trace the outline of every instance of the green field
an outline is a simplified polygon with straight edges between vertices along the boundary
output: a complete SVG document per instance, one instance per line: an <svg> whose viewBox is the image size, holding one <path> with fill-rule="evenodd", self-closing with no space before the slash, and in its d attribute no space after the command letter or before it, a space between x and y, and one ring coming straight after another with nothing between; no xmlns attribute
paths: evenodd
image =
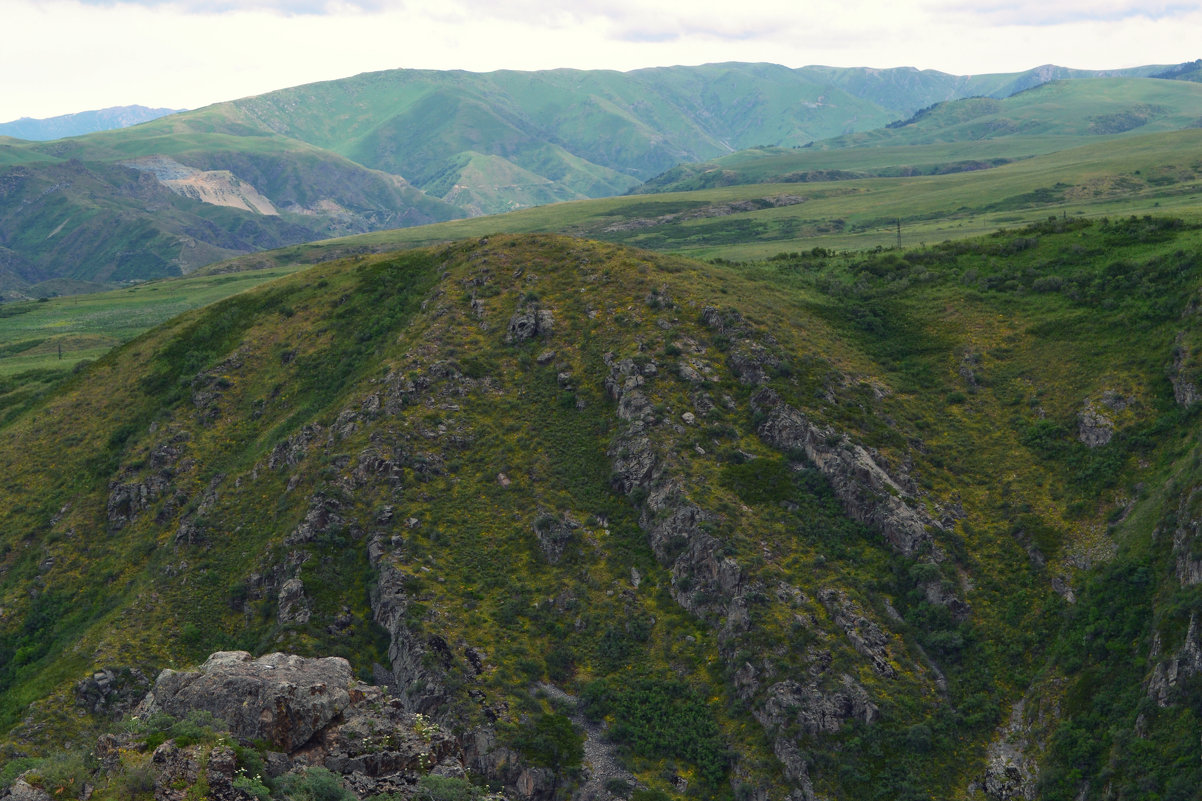
<svg viewBox="0 0 1202 801"><path fill-rule="evenodd" d="M149 282L121 290L0 305L0 416L33 400L82 362L98 359L113 348L178 315L299 270L304 265L292 265L239 273L197 276Z"/></svg>

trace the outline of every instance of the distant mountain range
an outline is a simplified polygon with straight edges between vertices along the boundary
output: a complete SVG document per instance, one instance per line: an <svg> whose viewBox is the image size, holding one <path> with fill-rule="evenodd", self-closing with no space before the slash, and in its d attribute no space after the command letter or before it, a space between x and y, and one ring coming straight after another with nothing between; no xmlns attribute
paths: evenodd
<svg viewBox="0 0 1202 801"><path fill-rule="evenodd" d="M491 213L552 202L623 194L678 164L706 161L757 145L792 148L828 140L876 131L940 102L976 96L1002 99L1052 80L1127 79L1106 112L1117 122L1084 132L1095 137L1134 130L1141 115L1183 126L1202 115L1189 88L1170 93L1188 108L1158 101L1150 111L1139 86L1165 94L1163 81L1140 83L1152 75L1191 76L1190 65L1156 65L1116 71L1082 71L1046 66L1019 73L967 76L920 70L813 67L793 69L771 64L728 63L619 72L566 70L481 73L396 70L297 87L165 117L141 125L53 142L0 141L0 290L19 293L55 277L114 282L182 273L223 257L285 244ZM1071 91L1040 134L1076 125ZM948 136L990 137L970 127Z"/></svg>
<svg viewBox="0 0 1202 801"><path fill-rule="evenodd" d="M137 105L130 105L82 112L41 119L26 117L13 121L0 124L0 135L28 140L43 141L51 140L132 126L178 112L183 109L153 108Z"/></svg>

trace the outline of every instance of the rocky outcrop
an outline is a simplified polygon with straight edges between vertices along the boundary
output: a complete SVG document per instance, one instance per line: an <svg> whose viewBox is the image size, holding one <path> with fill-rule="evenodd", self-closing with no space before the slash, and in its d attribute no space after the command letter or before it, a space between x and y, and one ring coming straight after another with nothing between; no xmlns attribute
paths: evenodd
<svg viewBox="0 0 1202 801"><path fill-rule="evenodd" d="M1202 673L1202 632L1200 632L1196 613L1191 615L1184 641L1172 656L1157 663L1148 681L1147 696L1164 708L1179 701L1179 690L1184 682ZM1160 642L1158 634L1153 647L1153 659L1158 655Z"/></svg>
<svg viewBox="0 0 1202 801"><path fill-rule="evenodd" d="M557 564L561 559L566 548L575 537L575 533L581 526L566 513L558 517L547 514L540 515L534 522L533 527L540 551L549 564Z"/></svg>
<svg viewBox="0 0 1202 801"><path fill-rule="evenodd" d="M752 397L753 408L762 418L756 430L765 441L782 451L803 453L827 479L850 517L881 532L893 548L901 554L911 556L933 542L928 528L938 525L917 502L904 479L898 480L882 467L873 453L830 428L814 424L802 412L786 404L772 389L762 389Z"/></svg>
<svg viewBox="0 0 1202 801"><path fill-rule="evenodd" d="M1114 390L1105 390L1099 399L1087 399L1078 413L1078 440L1090 448L1100 447L1110 442L1116 431L1117 425L1114 416L1129 408L1136 400L1131 397L1126 397Z"/></svg>
<svg viewBox="0 0 1202 801"><path fill-rule="evenodd" d="M539 336L546 337L551 335L554 325L554 316L552 310L539 308L537 304L529 303L515 311L507 326L506 343L519 343Z"/></svg>
<svg viewBox="0 0 1202 801"><path fill-rule="evenodd" d="M129 712L145 695L151 684L147 675L140 668L120 667L108 667L97 671L75 684L75 694L76 704L92 714L110 717L117 717Z"/></svg>
<svg viewBox="0 0 1202 801"><path fill-rule="evenodd" d="M268 753L267 766L272 775L319 766L340 776L343 784L360 798L387 793L408 793L419 778L429 772L464 777L464 754L457 740L436 723L408 710L404 701L389 694L386 689L353 680L348 662L340 658L309 659L287 654L271 654L253 660L247 652L218 652L193 671L163 671L136 712L143 717L161 711L180 718L197 711L210 712L239 742L268 742L275 751ZM152 760L157 772L156 798L183 799L187 790L197 785L205 771L209 798L242 801L250 796L231 785L236 767L232 750L223 745L178 747L170 740L155 750Z"/></svg>
<svg viewBox="0 0 1202 801"><path fill-rule="evenodd" d="M1095 448L1109 443L1115 432L1115 422L1095 405L1088 401L1078 414L1078 440L1090 448Z"/></svg>
<svg viewBox="0 0 1202 801"><path fill-rule="evenodd" d="M661 419L646 394L660 373L652 360L618 359L607 353L605 360L610 372L603 383L623 424L609 447L615 489L641 500L640 524L659 563L671 572L671 597L683 608L716 629L723 657L731 664L733 687L774 742L774 750L793 789L788 797L794 801L808 801L814 797L806 760L794 739L798 734L820 736L836 732L852 719L870 725L880 714L863 687L846 673L834 681L822 675L830 664L830 653L810 654L810 684L789 680L772 682L778 671L772 664L758 668L748 663L735 670L735 659L751 628L751 607L776 601L789 608L789 614L804 627L818 624L814 617L803 617L799 607L810 602L799 589L782 584L773 596L756 578L749 576L715 533L723 518L691 501L669 469L670 459L658 444L674 428L669 420ZM883 632L861 614L853 614L845 597L830 600L850 639L884 676L892 672ZM749 347L738 350L728 365L742 383L755 384L767 377L769 351ZM715 332L745 341L744 321L737 315L706 308L701 320ZM702 383L718 376L700 357L702 349L691 346L693 357L682 356L675 376L688 383ZM694 402L703 415L714 408L707 394L693 389Z"/></svg>
<svg viewBox="0 0 1202 801"><path fill-rule="evenodd" d="M867 618L857 604L850 600L842 590L827 588L818 592L818 599L826 608L834 621L844 632L856 651L868 659L876 673L887 678L897 678L897 672L892 664L888 648L889 638L876 623Z"/></svg>
<svg viewBox="0 0 1202 801"><path fill-rule="evenodd" d="M986 755L986 768L984 774L970 786L970 796L976 791L982 791L991 801L1032 801L1036 796L1036 784L1039 772L1037 762L1027 754L1030 749L1030 729L1025 717L1025 702L1021 700L1013 705L1009 720L998 731L998 736L988 747Z"/></svg>
<svg viewBox="0 0 1202 801"><path fill-rule="evenodd" d="M386 558L377 558L374 562L379 577L372 598L373 619L389 633L388 668L377 667L375 680L384 683L408 711L430 713L442 707L449 700L442 679L442 660L434 654L427 658L428 645L406 625L411 598L407 590L405 574Z"/></svg>
<svg viewBox="0 0 1202 801"><path fill-rule="evenodd" d="M166 493L170 486L170 476L156 473L147 476L144 480L130 483L114 482L110 484L106 510L109 524L114 531L126 527L139 513L148 509L152 504Z"/></svg>
<svg viewBox="0 0 1202 801"><path fill-rule="evenodd" d="M274 470L287 466L294 466L300 463L313 445L322 439L325 434L325 430L321 425L314 423L307 423L299 431L276 445L273 449L268 459L268 468Z"/></svg>
<svg viewBox="0 0 1202 801"><path fill-rule="evenodd" d="M1202 487L1195 487L1185 495L1177 511L1177 524L1174 530L1172 547L1175 563L1177 578L1183 587L1192 586L1202 583L1202 515L1198 514L1202 506Z"/></svg>
<svg viewBox="0 0 1202 801"><path fill-rule="evenodd" d="M764 344L754 339L746 322L738 311L733 309L720 310L714 307L704 307L700 321L709 329L730 342L727 364L735 378L742 384L749 386L758 386L766 382L771 374L780 367L781 361Z"/></svg>
<svg viewBox="0 0 1202 801"><path fill-rule="evenodd" d="M10 787L0 792L0 801L53 801L54 797L39 788L28 783L24 776L19 776Z"/></svg>
<svg viewBox="0 0 1202 801"><path fill-rule="evenodd" d="M1173 389L1175 401L1179 406L1190 407L1202 399L1202 395L1198 389L1197 384L1188 371L1189 366L1189 353L1184 343L1184 331L1178 334L1176 345L1173 350L1171 364L1167 371L1168 376Z"/></svg>
<svg viewBox="0 0 1202 801"><path fill-rule="evenodd" d="M170 498L158 515L159 521L167 518L186 500L178 491L171 500L173 483L179 473L192 467L192 461L185 456L187 443L191 437L188 432L170 427L167 431L158 433L157 441L148 448L144 467L137 470L128 468L123 471L121 478L110 483L106 509L108 523L113 530L118 530L128 525L141 513L147 510L163 497Z"/></svg>
<svg viewBox="0 0 1202 801"><path fill-rule="evenodd" d="M281 624L305 624L311 619L311 605L306 595L303 582L297 578L292 578L285 581L281 587L277 599L278 609L277 618Z"/></svg>
<svg viewBox="0 0 1202 801"><path fill-rule="evenodd" d="M245 651L215 652L205 663L193 670L179 671L165 670L159 675L151 692L139 706L138 715L162 711L179 718L194 710L206 711L225 722L236 737L246 741L265 740L284 752L294 751L309 741L315 733L329 724L349 705L352 676L349 662L340 658L310 659L277 653L255 659Z"/></svg>
<svg viewBox="0 0 1202 801"><path fill-rule="evenodd" d="M256 797L233 786L233 782L237 774L237 760L234 752L229 746L219 745L210 749L197 746L179 748L171 740L156 748L150 759L156 773L154 792L155 801L182 801L194 797L197 786L206 788L205 797L214 801L251 801Z"/></svg>
<svg viewBox="0 0 1202 801"><path fill-rule="evenodd" d="M752 713L768 731L773 732L794 726L803 734L812 735L837 732L848 720L857 720L865 724L873 723L879 716L879 708L869 700L866 690L848 674L841 677L841 689L824 691L815 683L806 685L794 680L781 681L768 688L764 705Z"/></svg>

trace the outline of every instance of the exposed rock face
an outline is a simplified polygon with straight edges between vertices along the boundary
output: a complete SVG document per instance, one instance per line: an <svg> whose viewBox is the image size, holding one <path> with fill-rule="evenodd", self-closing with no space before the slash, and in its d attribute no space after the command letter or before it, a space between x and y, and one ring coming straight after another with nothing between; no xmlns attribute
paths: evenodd
<svg viewBox="0 0 1202 801"><path fill-rule="evenodd" d="M536 535L540 550L546 560L551 564L557 564L574 536L574 532L579 528L579 524L569 516L565 515L558 518L548 515L541 515L535 522L533 527Z"/></svg>
<svg viewBox="0 0 1202 801"><path fill-rule="evenodd" d="M772 352L761 343L753 340L743 317L734 308L721 311L713 307L704 307L700 318L703 324L720 335L737 340L730 351L727 361L731 371L739 382L748 386L757 386L766 382L770 372L779 367L780 361Z"/></svg>
<svg viewBox="0 0 1202 801"><path fill-rule="evenodd" d="M269 456L268 467L273 470L286 466L294 466L300 463L312 445L320 440L325 434L324 428L317 423L307 423L298 432L275 446Z"/></svg>
<svg viewBox="0 0 1202 801"><path fill-rule="evenodd" d="M511 343L519 343L533 338L537 336L550 336L554 326L554 316L551 310L538 308L536 304L528 304L523 308L519 308L510 319L507 328L506 342Z"/></svg>
<svg viewBox="0 0 1202 801"><path fill-rule="evenodd" d="M1183 343L1184 333L1178 335L1177 343L1173 350L1172 363L1168 371L1168 375L1174 392L1174 397L1177 404L1184 407L1190 407L1202 399L1196 384L1186 372L1188 357L1188 353Z"/></svg>
<svg viewBox="0 0 1202 801"><path fill-rule="evenodd" d="M1115 430L1115 424L1104 412L1091 402L1087 401L1084 407L1078 414L1078 440L1088 447L1095 448L1107 444L1113 437Z"/></svg>
<svg viewBox="0 0 1202 801"><path fill-rule="evenodd" d="M794 723L805 734L813 735L837 732L846 721L854 719L866 724L874 722L879 715L879 708L868 699L867 691L850 676L842 675L842 689L825 693L815 684L805 685L793 680L782 681L768 688L766 703L752 714L770 731L776 731Z"/></svg>
<svg viewBox="0 0 1202 801"><path fill-rule="evenodd" d="M818 592L818 598L828 610L835 622L845 633L857 651L870 660L874 671L887 678L896 678L897 672L890 661L890 656L887 646L889 641L887 636L876 623L868 619L857 605L848 598L845 592L828 588Z"/></svg>
<svg viewBox="0 0 1202 801"><path fill-rule="evenodd" d="M311 616L310 605L304 591L304 585L299 579L293 578L285 581L280 589L278 597L278 621L285 624L294 623L302 624L308 622Z"/></svg>
<svg viewBox="0 0 1202 801"><path fill-rule="evenodd" d="M254 660L246 652L218 652L194 671L163 671L137 711L143 715L161 711L179 717L197 710L208 711L227 725L232 735L243 742L266 740L279 749L267 758L268 773L276 775L307 766L320 766L337 774L358 797L409 792L418 778L430 772L453 776L464 776L464 755L456 739L438 725L409 711L405 702L381 688L352 680L349 664L341 658L311 659L275 653ZM236 766L232 750L219 744L201 756L201 746L178 748L170 740L155 751L152 760L157 770L156 799L181 800L206 770L210 798L249 801L249 796L231 786Z"/></svg>
<svg viewBox="0 0 1202 801"><path fill-rule="evenodd" d="M245 651L216 652L196 670L183 671L164 670L156 680L154 688L139 707L139 715L162 711L180 718L193 710L205 710L226 722L235 736L245 741L266 740L282 751L291 752L303 745L319 730L325 727L349 705L352 676L349 662L340 658L309 659L277 653L254 659Z"/></svg>
<svg viewBox="0 0 1202 801"><path fill-rule="evenodd" d="M129 483L113 482L110 486L110 491L107 503L107 515L110 526L115 530L121 529L140 513L148 508L170 488L170 477L159 474L152 474L142 481Z"/></svg>
<svg viewBox="0 0 1202 801"><path fill-rule="evenodd" d="M254 797L232 786L237 767L236 757L232 749L227 746L217 746L206 752L198 747L178 748L172 740L159 746L153 753L151 761L157 771L155 786L155 801L185 801L203 776L203 784L208 788L206 798L216 801L249 801Z"/></svg>
<svg viewBox="0 0 1202 801"><path fill-rule="evenodd" d="M52 801L53 797L42 790L29 784L23 777L18 777L10 787L0 793L0 799L7 801Z"/></svg>
<svg viewBox="0 0 1202 801"><path fill-rule="evenodd" d="M923 509L912 502L913 495L878 463L871 452L829 428L817 426L798 410L784 403L772 389L762 389L752 399L753 408L765 417L757 429L760 436L781 451L801 451L829 480L832 488L843 504L849 516L880 531L897 551L905 555L912 555L932 541L926 526L937 525Z"/></svg>
<svg viewBox="0 0 1202 801"><path fill-rule="evenodd" d="M1162 707L1166 707L1178 701L1178 690L1182 682L1202 673L1202 634L1199 630L1198 620L1196 614L1191 614L1184 642L1180 647L1169 659L1159 662L1154 669L1148 683L1148 696ZM1153 650L1158 650L1159 640Z"/></svg>
<svg viewBox="0 0 1202 801"><path fill-rule="evenodd" d="M987 766L984 774L977 786L991 799L998 801L1011 801L1016 798L1031 801L1035 798L1038 766L1027 754L1029 731L1024 719L1025 703L1021 700L1013 706L1009 720L998 732L998 737L989 746L987 753Z"/></svg>
<svg viewBox="0 0 1202 801"><path fill-rule="evenodd" d="M1176 564L1176 575L1182 586L1191 586L1202 583L1202 521L1198 512L1202 504L1202 487L1196 487L1183 498L1177 513L1177 525L1173 534L1173 552Z"/></svg>
<svg viewBox="0 0 1202 801"><path fill-rule="evenodd" d="M150 679L139 668L119 667L109 667L98 671L77 683L75 689L76 703L93 714L116 717L128 712L138 703L150 687Z"/></svg>
<svg viewBox="0 0 1202 801"><path fill-rule="evenodd" d="M431 712L441 707L447 699L440 671L441 659L425 657L429 647L407 627L406 618L411 600L405 588L405 575L386 559L378 558L372 561L379 572L377 586L372 598L373 617L390 635L388 657L390 669L377 668L375 680L385 684L400 701L404 709L411 712Z"/></svg>

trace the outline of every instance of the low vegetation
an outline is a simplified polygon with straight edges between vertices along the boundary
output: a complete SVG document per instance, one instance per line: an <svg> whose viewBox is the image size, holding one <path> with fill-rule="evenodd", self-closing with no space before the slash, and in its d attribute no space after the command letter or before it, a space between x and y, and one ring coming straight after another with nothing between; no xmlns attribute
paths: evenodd
<svg viewBox="0 0 1202 801"><path fill-rule="evenodd" d="M826 798L959 798L985 782L1003 738L1035 768L1028 784L1046 798L1186 797L1197 782L1199 723L1194 675L1158 690L1156 670L1189 650L1199 593L1189 578L1196 512L1202 227L1188 218L1122 215L1093 219L1060 214L987 236L911 248L850 252L819 246L707 263L564 237L499 235L439 247L335 260L180 316L105 355L39 396L14 405L0 432L0 685L6 783L29 770L64 793L99 774L62 749L115 724L77 709L75 683L101 666L185 666L220 648L344 655L363 679L388 662L390 640L409 631L445 695L437 714L460 733L490 728L530 766L551 770L561 796L583 778L585 731L603 727L631 798L780 796L807 782ZM909 553L893 546L826 461L843 446L895 477L880 494L914 505L929 537ZM818 434L790 449L772 444L765 392L810 420ZM255 780L250 757L244 791L257 797L336 797L335 779L311 770L295 788ZM386 574L404 588L403 629L384 629L375 616ZM627 486L644 435L670 485ZM206 721L150 721L146 738L205 738ZM430 777L418 790L431 798L475 798L476 784ZM688 503L697 510L687 537L653 534ZM842 711L817 723L798 710L838 696ZM148 781L133 765L120 781L136 798ZM286 603L280 586L294 577L304 592ZM736 573L737 596L719 580Z"/></svg>

